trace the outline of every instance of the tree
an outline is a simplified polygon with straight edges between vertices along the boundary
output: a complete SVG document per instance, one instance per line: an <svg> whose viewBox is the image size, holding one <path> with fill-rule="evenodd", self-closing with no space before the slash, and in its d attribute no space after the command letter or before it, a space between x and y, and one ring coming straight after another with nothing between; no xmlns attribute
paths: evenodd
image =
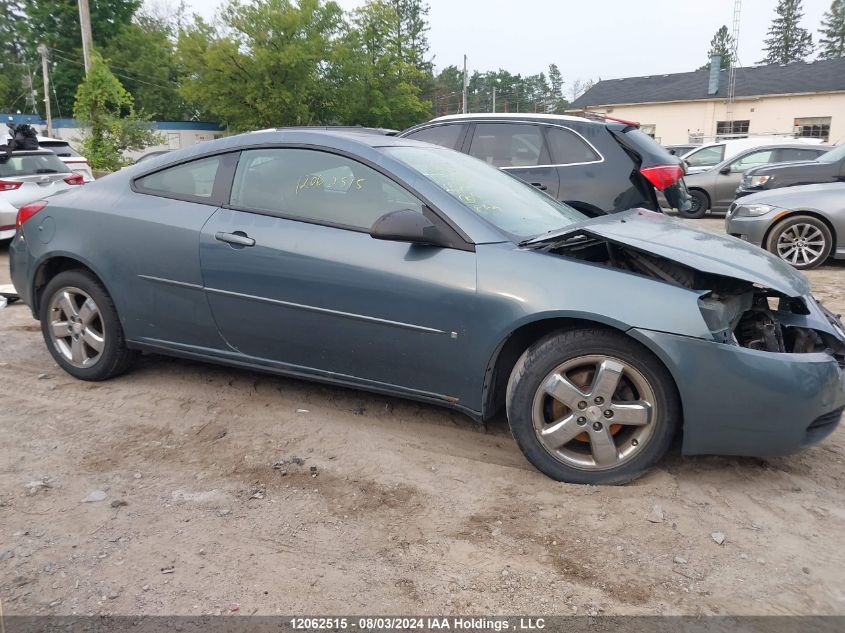
<svg viewBox="0 0 845 633"><path fill-rule="evenodd" d="M819 57L822 59L831 59L845 57L845 0L833 0L829 11L825 13L822 23L821 36L819 39Z"/></svg>
<svg viewBox="0 0 845 633"><path fill-rule="evenodd" d="M108 68L99 54L94 50L91 57L91 67L86 79L78 86L73 112L77 122L89 129L79 145L94 170L115 171L128 162L123 157L123 151L137 150L159 143L160 139L143 119L134 113L132 97Z"/></svg>
<svg viewBox="0 0 845 633"><path fill-rule="evenodd" d="M177 43L177 60L183 74L181 95L188 101L194 103L237 131L273 126L298 125L323 122L332 118L327 108L332 102L327 80L342 22L342 11L335 2L318 0L257 0L246 6L232 1L221 11L222 25L217 29L197 17L195 24L181 31Z"/></svg>
<svg viewBox="0 0 845 633"><path fill-rule="evenodd" d="M334 82L339 98L336 110L339 119L350 124L403 129L430 117L432 104L420 98L422 87L431 83L430 65L424 60L428 45L421 36L424 30L402 27L413 22L410 18L397 13L420 4L416 2L395 2L391 0L371 0L352 13L351 24L342 38L335 57Z"/></svg>
<svg viewBox="0 0 845 633"><path fill-rule="evenodd" d="M803 16L802 0L779 0L776 10L776 17L773 19L766 38L764 48L767 56L759 63L770 64L785 64L797 61L804 61L813 51L812 36L808 30L800 26L800 22Z"/></svg>
<svg viewBox="0 0 845 633"><path fill-rule="evenodd" d="M168 120L180 120L190 117L190 109L179 92L179 73L174 52L171 26L162 18L143 14L135 17L134 21L122 26L118 35L102 49L103 56L113 73L119 76L123 85L133 95L135 110L153 118Z"/></svg>
<svg viewBox="0 0 845 633"><path fill-rule="evenodd" d="M698 70L709 70L711 66L710 59L715 55L721 55L720 69L723 70L729 69L734 63L734 49L735 45L733 37L729 32L727 26L723 25L717 31L711 40L707 56L709 61Z"/></svg>
<svg viewBox="0 0 845 633"><path fill-rule="evenodd" d="M570 83L569 96L571 97L571 101L575 101L579 97L593 87L596 82L592 79L583 80L579 78Z"/></svg>
<svg viewBox="0 0 845 633"><path fill-rule="evenodd" d="M31 114L35 105L29 81L31 77L30 72L31 65L27 63L24 47L19 37L20 26L22 18L20 1L16 0L0 0L0 111L9 112L23 111Z"/></svg>
<svg viewBox="0 0 845 633"><path fill-rule="evenodd" d="M58 109L53 113L66 115L71 109L76 89L84 76L84 70L78 10L78 0L21 0L22 15L21 26L18 36L23 40L27 52L34 60L37 45L43 41L51 51L53 83ZM121 28L129 23L141 4L141 0L98 0L90 3L93 43L95 48L104 47L121 32Z"/></svg>

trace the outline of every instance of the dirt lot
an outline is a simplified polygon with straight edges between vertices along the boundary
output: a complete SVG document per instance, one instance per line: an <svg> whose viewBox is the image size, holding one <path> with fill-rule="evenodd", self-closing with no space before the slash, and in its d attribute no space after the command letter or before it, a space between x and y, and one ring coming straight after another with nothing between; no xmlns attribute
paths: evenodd
<svg viewBox="0 0 845 633"><path fill-rule="evenodd" d="M540 475L522 458L502 419L484 431L461 415L430 406L243 371L150 356L131 374L101 385L78 382L58 370L46 351L37 325L24 306L16 304L0 311L0 595L5 614L436 613L561 614L845 614L845 428L804 454L778 459L680 458L677 447L651 474L624 488L595 488L558 484ZM835 311L845 312L845 264L810 272L816 293ZM0 247L0 283L7 283L7 250ZM93 491L105 491L104 501L82 502ZM655 505L662 506L663 522L649 521ZM716 531L726 535L721 546L710 535ZM703 221L718 230L720 220Z"/></svg>

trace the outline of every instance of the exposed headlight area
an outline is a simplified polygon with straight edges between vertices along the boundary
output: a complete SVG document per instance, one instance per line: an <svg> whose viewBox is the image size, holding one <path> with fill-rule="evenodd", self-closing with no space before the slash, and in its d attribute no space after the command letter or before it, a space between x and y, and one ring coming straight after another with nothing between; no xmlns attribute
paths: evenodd
<svg viewBox="0 0 845 633"><path fill-rule="evenodd" d="M765 352L782 353L827 353L834 357L841 366L845 367L845 332L838 317L830 313L809 296L805 299L784 296L769 290L751 286L741 290L729 283L726 287L712 291L699 299L699 307L706 324L717 342Z"/></svg>
<svg viewBox="0 0 845 633"><path fill-rule="evenodd" d="M731 216L744 217L757 217L765 215L777 209L778 207L766 204L739 204L735 203Z"/></svg>

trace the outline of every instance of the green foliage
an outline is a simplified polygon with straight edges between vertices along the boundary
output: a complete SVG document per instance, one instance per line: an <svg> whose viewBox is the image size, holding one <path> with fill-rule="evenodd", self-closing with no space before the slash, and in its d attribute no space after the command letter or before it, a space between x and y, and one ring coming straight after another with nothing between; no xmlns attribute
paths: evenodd
<svg viewBox="0 0 845 633"><path fill-rule="evenodd" d="M317 0L301 0L298 4L288 0L259 0L251 5L233 1L222 10L223 27L215 28L198 18L195 25L180 31L177 47L177 60L184 74L182 94L188 101L194 102L236 131L262 127L320 123L326 115L326 85L324 81L342 23L342 11L336 3Z"/></svg>
<svg viewBox="0 0 845 633"><path fill-rule="evenodd" d="M698 70L709 70L711 66L710 59L715 55L721 55L720 70L728 70L734 64L734 50L735 44L732 35L729 33L727 25L723 25L717 31L711 40L709 49L707 54L708 62Z"/></svg>
<svg viewBox="0 0 845 633"><path fill-rule="evenodd" d="M84 77L78 7L78 0L20 0L23 18L21 22L19 35L25 43L27 52L35 60L38 43L45 43L51 50L53 84L58 108L54 106L53 113L67 115L72 108L74 96L77 87ZM141 4L141 0L92 0L90 6L94 48L104 47L121 32L122 26L129 24ZM41 92L40 80L36 87ZM38 98L43 100L43 92Z"/></svg>
<svg viewBox="0 0 845 633"><path fill-rule="evenodd" d="M845 0L833 0L829 11L825 13L821 26L819 42L819 57L822 59L831 59L845 57Z"/></svg>
<svg viewBox="0 0 845 633"><path fill-rule="evenodd" d="M779 0L776 10L776 16L771 23L764 46L766 57L760 62L767 64L785 64L796 61L804 61L813 51L812 36L808 30L800 26L800 22L803 16L802 0Z"/></svg>
<svg viewBox="0 0 845 633"><path fill-rule="evenodd" d="M34 101L29 90L29 68L26 63L25 53L18 33L21 21L21 8L19 0L0 0L0 111L9 112L21 111L31 113L34 106Z"/></svg>
<svg viewBox="0 0 845 633"><path fill-rule="evenodd" d="M163 19L140 14L130 23L122 26L118 34L101 51L107 63L120 78L126 89L132 94L136 110L156 119L167 120L182 120L190 117L191 111L179 91L179 70L176 63L172 29Z"/></svg>
<svg viewBox="0 0 845 633"><path fill-rule="evenodd" d="M80 144L80 150L95 170L114 171L128 163L123 157L123 151L141 149L160 142L160 138L151 129L144 119L135 114L133 107L133 98L108 68L99 53L93 52L91 70L87 77L78 87L74 107L74 116L79 124L89 129Z"/></svg>

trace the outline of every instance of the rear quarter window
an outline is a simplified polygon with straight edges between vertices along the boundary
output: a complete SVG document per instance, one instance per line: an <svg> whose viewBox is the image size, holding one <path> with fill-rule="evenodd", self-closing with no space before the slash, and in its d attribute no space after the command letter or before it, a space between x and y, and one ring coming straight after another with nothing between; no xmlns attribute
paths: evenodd
<svg viewBox="0 0 845 633"><path fill-rule="evenodd" d="M214 197L215 183L222 164L228 155L218 155L170 167L139 178L134 181L134 186L137 192L197 202L211 203Z"/></svg>
<svg viewBox="0 0 845 633"><path fill-rule="evenodd" d="M556 164L573 164L594 162L602 160L596 151L579 136L571 131L555 127L546 127L547 137L552 161Z"/></svg>
<svg viewBox="0 0 845 633"><path fill-rule="evenodd" d="M52 154L39 154L37 155L15 155L8 157L0 154L0 177L15 177L35 175L40 174L63 173L70 173L70 169L56 156Z"/></svg>
<svg viewBox="0 0 845 633"><path fill-rule="evenodd" d="M430 143L451 149L457 149L457 145L463 134L465 126L462 124L443 124L429 127L412 132L404 137L418 141Z"/></svg>

